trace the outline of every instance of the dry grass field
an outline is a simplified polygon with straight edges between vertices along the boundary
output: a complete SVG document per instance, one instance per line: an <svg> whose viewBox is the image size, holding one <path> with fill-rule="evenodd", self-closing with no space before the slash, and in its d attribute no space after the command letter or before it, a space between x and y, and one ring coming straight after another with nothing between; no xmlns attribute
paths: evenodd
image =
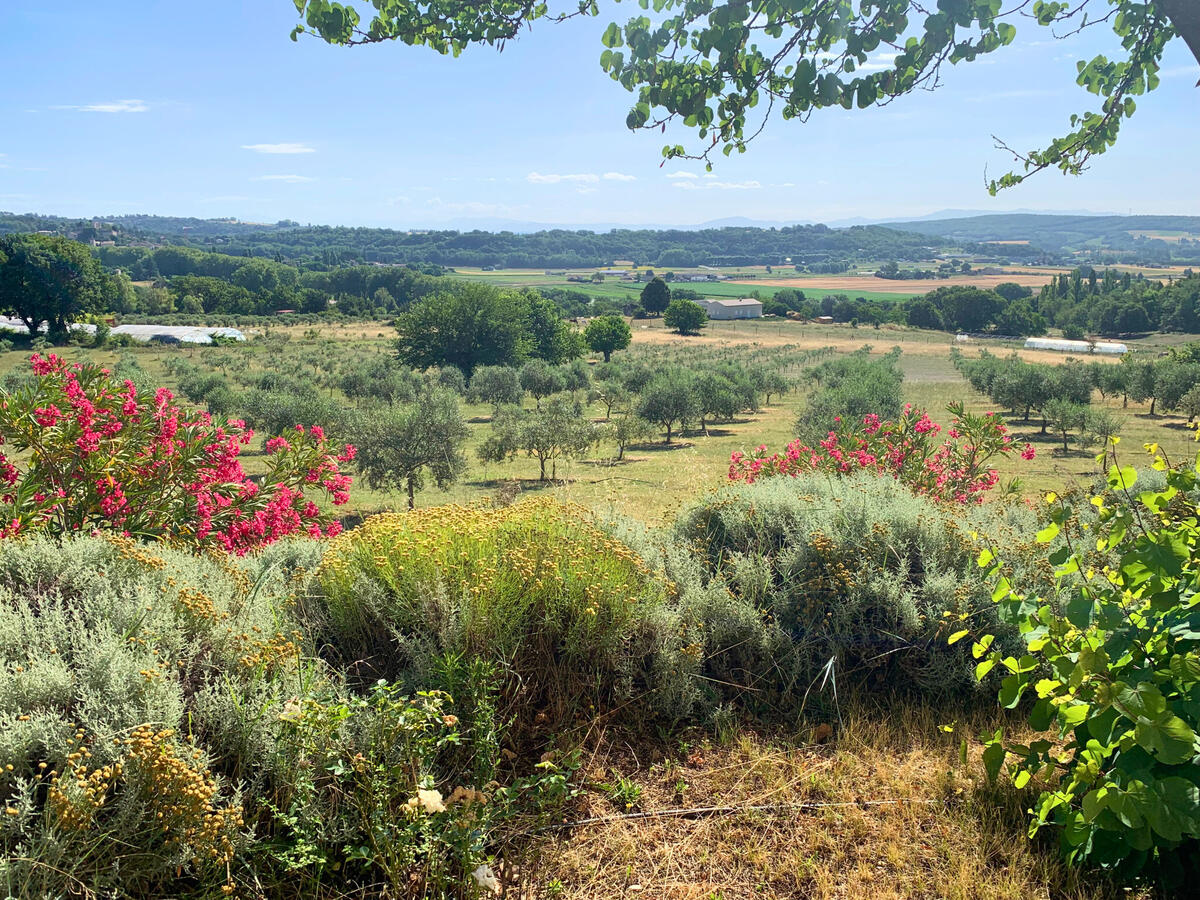
<svg viewBox="0 0 1200 900"><path fill-rule="evenodd" d="M546 835L525 865L529 869L526 897L601 900L618 897L672 900L738 900L798 898L829 900L924 898L999 900L1136 898L1149 895L1116 889L1093 874L1085 877L1058 862L1053 846L1024 839L1023 810L1035 793L988 788L974 752L963 765L959 757L960 731L997 725L977 714L951 734L939 729L952 715L923 706L883 709L851 706L845 710L834 740L829 740L830 726L817 723L797 734L766 736L742 731L714 737L701 734L654 750L601 739L586 761L587 787L572 817L587 824ZM679 809L710 809L711 813L679 816Z"/></svg>

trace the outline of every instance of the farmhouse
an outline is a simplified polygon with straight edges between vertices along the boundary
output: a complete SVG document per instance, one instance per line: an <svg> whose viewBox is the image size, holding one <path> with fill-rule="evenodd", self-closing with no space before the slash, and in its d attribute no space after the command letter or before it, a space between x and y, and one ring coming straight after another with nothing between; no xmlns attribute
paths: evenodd
<svg viewBox="0 0 1200 900"><path fill-rule="evenodd" d="M697 301L700 305L704 307L710 319L722 320L760 318L763 314L763 306L761 302L752 298L732 299L704 299Z"/></svg>

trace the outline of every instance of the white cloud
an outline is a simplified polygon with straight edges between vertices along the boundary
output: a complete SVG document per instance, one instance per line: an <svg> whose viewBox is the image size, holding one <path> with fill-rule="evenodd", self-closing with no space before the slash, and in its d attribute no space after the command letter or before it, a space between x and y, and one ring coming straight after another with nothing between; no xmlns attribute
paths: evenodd
<svg viewBox="0 0 1200 900"><path fill-rule="evenodd" d="M70 110L86 112L113 113L139 113L147 111L149 107L142 99L127 99L103 103L80 105L66 105L54 107L56 109Z"/></svg>
<svg viewBox="0 0 1200 900"><path fill-rule="evenodd" d="M856 66L856 72L873 72L886 71L894 68L896 59L900 54L897 52L890 52L884 53L882 52L868 57L867 61Z"/></svg>
<svg viewBox="0 0 1200 900"><path fill-rule="evenodd" d="M698 183L683 181L675 182L674 187L689 190L707 190L711 189L728 190L755 190L763 187L759 181L753 181L733 182L709 181Z"/></svg>
<svg viewBox="0 0 1200 900"><path fill-rule="evenodd" d="M590 173L566 174L544 174L536 172L530 172L526 177L527 182L535 184L582 183L597 183L600 179L596 174Z"/></svg>
<svg viewBox="0 0 1200 900"><path fill-rule="evenodd" d="M665 177L669 179L696 179L700 177L696 173L684 171L679 171L675 172L667 173Z"/></svg>
<svg viewBox="0 0 1200 900"><path fill-rule="evenodd" d="M254 180L259 181L275 181L287 183L301 183L314 181L311 177L293 174L279 174L277 175L265 175L256 177Z"/></svg>
<svg viewBox="0 0 1200 900"><path fill-rule="evenodd" d="M248 145L242 145L242 149L264 154L301 154L314 153L315 149L304 144L298 143L288 143L264 143Z"/></svg>
<svg viewBox="0 0 1200 900"><path fill-rule="evenodd" d="M617 172L608 172L603 175L603 179L609 181L629 182L636 181L636 176Z"/></svg>

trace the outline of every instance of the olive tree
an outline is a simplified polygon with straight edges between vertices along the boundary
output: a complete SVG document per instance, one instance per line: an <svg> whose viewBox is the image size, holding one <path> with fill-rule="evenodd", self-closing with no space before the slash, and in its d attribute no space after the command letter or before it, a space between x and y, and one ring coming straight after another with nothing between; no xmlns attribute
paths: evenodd
<svg viewBox="0 0 1200 900"><path fill-rule="evenodd" d="M414 507L416 493L424 488L427 479L431 479L439 489L446 490L466 469L463 447L470 432L460 413L457 396L448 388L436 387L424 393L413 403L388 406L382 405L357 415L348 430L357 449L356 466L371 487L386 489L405 488L409 509Z"/></svg>

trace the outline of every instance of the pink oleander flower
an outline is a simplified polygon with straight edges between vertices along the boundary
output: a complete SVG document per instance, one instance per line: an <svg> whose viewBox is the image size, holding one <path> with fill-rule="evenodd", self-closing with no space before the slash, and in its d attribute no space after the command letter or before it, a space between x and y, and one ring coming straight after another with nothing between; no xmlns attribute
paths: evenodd
<svg viewBox="0 0 1200 900"><path fill-rule="evenodd" d="M354 459L354 448L332 449L321 427L297 427L289 440L281 437L268 441L269 469L259 485L243 471L239 455L254 434L238 419L216 427L207 413L179 408L171 391L139 392L132 382L115 383L108 371L90 364L65 364L59 357L32 355L30 364L37 379L32 388L9 395L0 402L0 443L14 447L17 462L0 452L0 481L8 488L0 498L0 539L35 530L59 534L113 532L217 545L238 555L291 534L331 536L340 532L340 524L322 514L315 495L324 494L335 506L348 503L351 480L338 466ZM44 430L32 434L30 420Z"/></svg>

